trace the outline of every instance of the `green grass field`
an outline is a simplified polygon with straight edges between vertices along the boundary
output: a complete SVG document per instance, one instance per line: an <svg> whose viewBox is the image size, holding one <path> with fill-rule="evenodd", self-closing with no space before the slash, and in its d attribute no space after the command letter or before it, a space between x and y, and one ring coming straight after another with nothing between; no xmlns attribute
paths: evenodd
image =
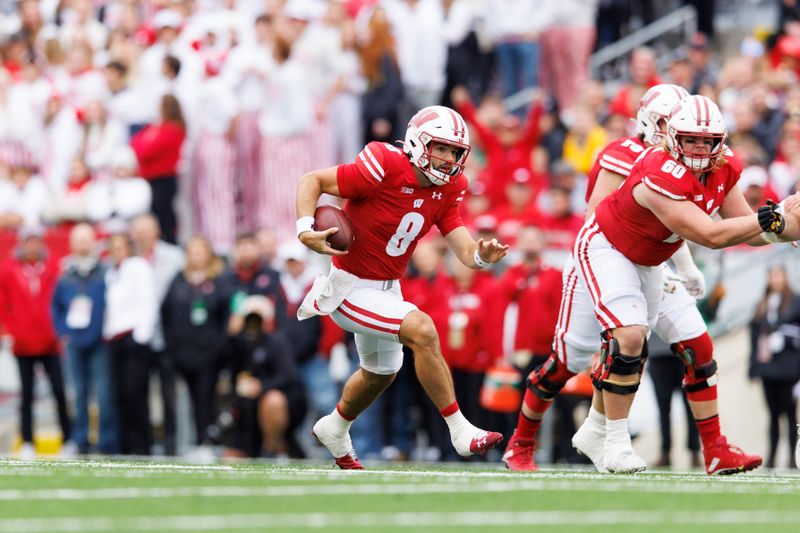
<svg viewBox="0 0 800 533"><path fill-rule="evenodd" d="M532 474L512 473L492 464L477 468L461 465L392 466L372 464L366 472L343 472L326 465L305 463L282 466L263 464L201 466L176 463L97 461L32 461L0 460L0 533L70 532L267 531L355 531L532 531L539 525L541 531L726 531L800 531L800 477L793 474L751 474L714 479L699 473L645 473L631 476L602 475L585 470L548 470Z"/></svg>

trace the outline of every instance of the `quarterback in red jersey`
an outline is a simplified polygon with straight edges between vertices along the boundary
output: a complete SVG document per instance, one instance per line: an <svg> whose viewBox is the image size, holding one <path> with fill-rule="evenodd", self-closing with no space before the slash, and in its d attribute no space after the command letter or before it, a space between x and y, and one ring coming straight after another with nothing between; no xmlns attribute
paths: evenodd
<svg viewBox="0 0 800 533"><path fill-rule="evenodd" d="M500 433L483 431L467 421L458 407L449 370L441 352L435 326L430 317L403 299L398 280L404 272L418 241L435 223L457 257L467 267L479 269L498 261L506 255L508 247L495 241L474 240L462 223L458 209L468 186L462 171L470 150L468 127L459 114L444 106L430 106L419 111L409 122L402 150L385 143L373 142L364 147L354 163L312 172L301 178L297 194L298 238L313 251L334 256L330 274L317 280L297 314L301 319L312 314L329 314L343 328L354 333L361 367L348 381L336 409L313 425L314 434L332 454L342 469L362 468L355 455L349 435L350 424L391 383L402 364L402 345L413 349L416 375L447 423L454 448L462 457L484 452L502 440ZM326 244L327 237L338 229L313 231L313 214L322 192L348 199L344 209L355 227L355 241L347 252L336 251Z"/></svg>

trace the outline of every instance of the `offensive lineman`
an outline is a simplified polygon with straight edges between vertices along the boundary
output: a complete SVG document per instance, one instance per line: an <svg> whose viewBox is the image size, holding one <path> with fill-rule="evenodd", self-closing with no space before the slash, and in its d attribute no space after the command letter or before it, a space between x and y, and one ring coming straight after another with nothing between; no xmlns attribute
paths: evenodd
<svg viewBox="0 0 800 533"><path fill-rule="evenodd" d="M705 290L703 274L695 267L685 242L672 257L678 271L678 277L665 267L665 289L654 330L679 355L686 366L684 386L702 437L707 474L732 473L756 468L761 462L761 457L745 454L739 449L728 446L726 438L720 434L716 387L716 363L712 358L713 346L693 298L702 298ZM534 470L535 433L545 412L566 381L576 372L587 366L595 346L593 339L578 332L592 330L590 324L597 323L588 297L580 283L571 257L564 272L564 293L552 358L530 376L517 430L510 440L504 459L509 468L517 470ZM619 187L628 176L635 160L646 148L662 142L668 115L681 98L688 96L685 90L675 85L663 84L651 88L642 98L637 118L637 136L614 141L599 154L591 173L587 199L587 218L591 217L600 201ZM606 418L603 411L602 392L596 389L588 418L573 438L573 446L591 459L599 471L606 471L603 453L606 437Z"/></svg>
<svg viewBox="0 0 800 533"><path fill-rule="evenodd" d="M466 420L457 404L450 372L442 356L435 327L430 317L402 298L398 280L404 272L419 239L435 224L461 262L471 268L480 269L498 261L507 254L508 246L495 241L474 240L463 225L458 210L467 188L467 180L462 174L470 149L469 134L463 118L453 110L440 106L430 106L420 110L409 122L402 150L386 143L372 142L363 149L354 163L311 172L301 178L297 193L298 238L313 251L334 256L330 276L318 278L297 314L300 319L316 314L331 314L334 321L344 329L354 333L361 367L348 381L334 411L316 422L312 432L332 454L338 466L344 469L362 469L351 444L349 428L355 418L388 387L402 366L402 345L413 349L416 375L448 425L453 446L460 455L482 454L502 440L501 433L483 431ZM344 210L353 223L356 239L347 253L334 250L326 242L327 237L339 229L313 231L315 208L322 192L348 199Z"/></svg>

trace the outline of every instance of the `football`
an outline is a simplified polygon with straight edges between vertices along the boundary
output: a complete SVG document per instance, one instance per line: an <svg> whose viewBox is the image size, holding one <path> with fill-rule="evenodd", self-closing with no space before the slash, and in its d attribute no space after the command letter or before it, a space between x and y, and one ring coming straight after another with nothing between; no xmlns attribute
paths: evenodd
<svg viewBox="0 0 800 533"><path fill-rule="evenodd" d="M315 212L314 231L323 231L333 227L338 227L339 231L329 236L327 241L330 247L340 251L345 251L349 249L355 239L354 228L349 218L341 208L331 205L320 205Z"/></svg>

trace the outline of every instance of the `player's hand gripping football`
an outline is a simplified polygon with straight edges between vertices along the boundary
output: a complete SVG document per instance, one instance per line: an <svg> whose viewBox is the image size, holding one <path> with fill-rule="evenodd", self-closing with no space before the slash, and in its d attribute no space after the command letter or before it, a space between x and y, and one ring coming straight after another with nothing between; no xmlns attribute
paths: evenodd
<svg viewBox="0 0 800 533"><path fill-rule="evenodd" d="M339 256L348 254L348 252L334 249L328 244L327 240L329 236L337 232L340 229L336 227L332 227L323 231L303 231L298 237L299 239L304 245L318 253L322 254Z"/></svg>
<svg viewBox="0 0 800 533"><path fill-rule="evenodd" d="M507 255L509 247L509 245L500 244L495 238L488 241L481 238L477 242L477 250L480 257L482 259L488 263L495 263Z"/></svg>

